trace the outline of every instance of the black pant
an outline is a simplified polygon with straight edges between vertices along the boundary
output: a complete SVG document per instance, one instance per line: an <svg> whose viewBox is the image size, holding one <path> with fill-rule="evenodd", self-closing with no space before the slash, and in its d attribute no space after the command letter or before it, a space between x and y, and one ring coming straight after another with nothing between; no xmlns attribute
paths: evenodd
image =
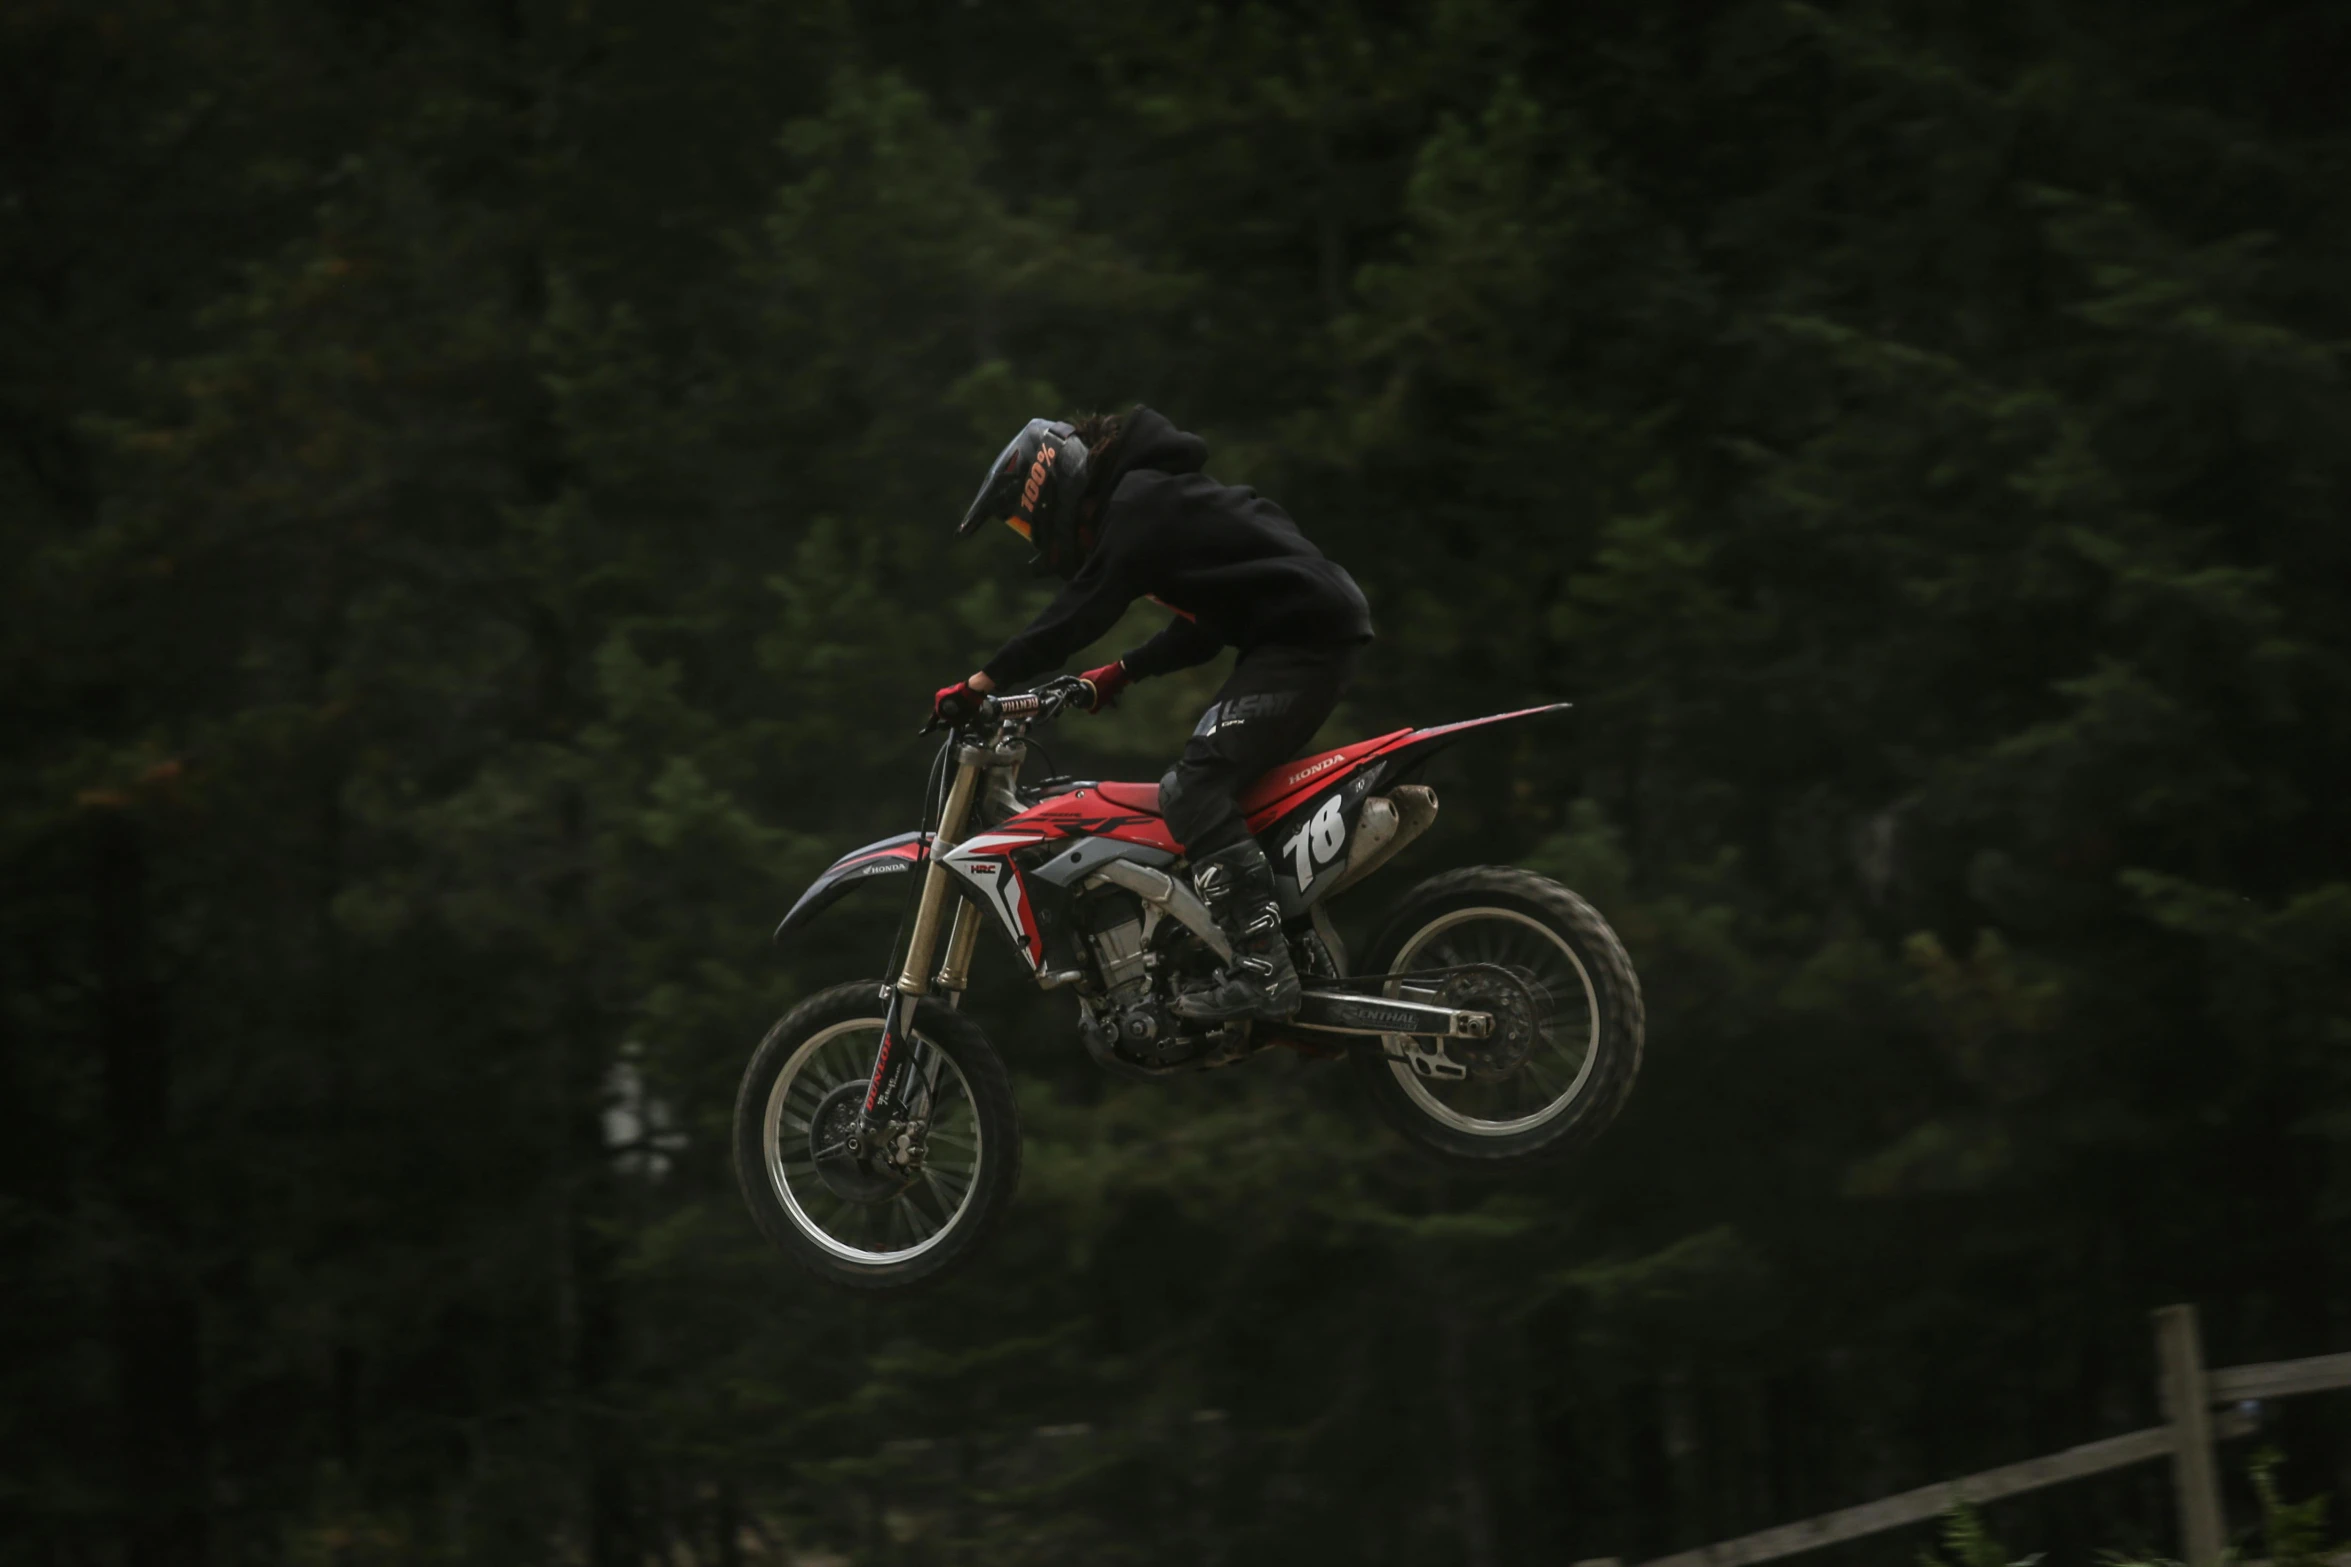
<svg viewBox="0 0 2351 1567"><path fill-rule="evenodd" d="M1265 773L1298 755L1336 706L1352 680L1362 643L1310 648L1266 644L1244 651L1215 701L1207 708L1178 760L1161 781L1161 807L1171 832L1194 858L1231 846L1249 836L1236 798Z"/></svg>

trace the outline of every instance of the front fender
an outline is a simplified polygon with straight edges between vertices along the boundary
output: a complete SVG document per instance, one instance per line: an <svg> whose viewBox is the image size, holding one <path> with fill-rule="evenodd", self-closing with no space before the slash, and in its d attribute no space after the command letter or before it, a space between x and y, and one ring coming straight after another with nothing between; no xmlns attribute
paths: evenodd
<svg viewBox="0 0 2351 1567"><path fill-rule="evenodd" d="M929 833L907 832L869 844L839 858L808 887L775 929L772 939L778 942L867 880L907 873L923 860L929 846Z"/></svg>

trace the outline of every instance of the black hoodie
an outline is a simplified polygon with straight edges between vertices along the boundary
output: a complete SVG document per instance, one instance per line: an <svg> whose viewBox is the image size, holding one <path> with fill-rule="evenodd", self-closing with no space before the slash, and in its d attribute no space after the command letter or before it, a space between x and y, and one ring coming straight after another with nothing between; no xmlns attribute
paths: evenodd
<svg viewBox="0 0 2351 1567"><path fill-rule="evenodd" d="M1124 421L1105 480L1093 493L1106 494L1094 549L1054 601L991 658L984 671L1001 688L1056 668L1111 628L1136 598L1149 597L1176 613L1169 627L1123 657L1129 673L1138 679L1203 663L1227 645L1245 650L1264 644L1325 648L1358 643L1373 635L1366 600L1348 572L1323 556L1281 508L1249 488L1224 485L1205 474L1206 444L1148 408L1136 407Z"/></svg>

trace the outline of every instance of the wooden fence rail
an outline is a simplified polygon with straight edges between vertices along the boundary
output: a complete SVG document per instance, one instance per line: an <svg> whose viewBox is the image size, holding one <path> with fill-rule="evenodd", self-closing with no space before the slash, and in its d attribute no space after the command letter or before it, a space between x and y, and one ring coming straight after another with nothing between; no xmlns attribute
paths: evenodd
<svg viewBox="0 0 2351 1567"><path fill-rule="evenodd" d="M2209 1374L2211 1400L2216 1404L2263 1400L2351 1386L2351 1352L2289 1361L2222 1369Z"/></svg>
<svg viewBox="0 0 2351 1567"><path fill-rule="evenodd" d="M2182 1304L2153 1313L2164 1425L2086 1443L2073 1448L1653 1560L1641 1567L1744 1567L1934 1518L1958 1504L1985 1502L2167 1456L2171 1458L2179 1508L2183 1559L2188 1567L2219 1567L2227 1544L2214 1443L2251 1432L2258 1423L2241 1403L2351 1387L2351 1353L2204 1371L2196 1309ZM1578 1567L1618 1567L1613 1558Z"/></svg>

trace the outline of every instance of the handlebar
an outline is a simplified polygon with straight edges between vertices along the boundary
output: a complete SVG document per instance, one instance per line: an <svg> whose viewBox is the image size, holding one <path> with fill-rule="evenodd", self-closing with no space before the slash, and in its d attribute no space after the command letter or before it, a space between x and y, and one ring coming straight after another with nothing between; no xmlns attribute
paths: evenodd
<svg viewBox="0 0 2351 1567"><path fill-rule="evenodd" d="M1050 720L1074 703L1081 703L1090 709L1095 698L1092 684L1076 676L1059 676L1036 690L1004 696L985 695L974 717L957 727L960 732L991 731L1002 719L1031 717ZM927 734L942 726L935 717L921 732Z"/></svg>
<svg viewBox="0 0 2351 1567"><path fill-rule="evenodd" d="M992 716L1054 718L1074 704L1090 711L1097 699L1093 684L1080 677L1063 675L1055 677L1033 691L989 699L994 703Z"/></svg>

